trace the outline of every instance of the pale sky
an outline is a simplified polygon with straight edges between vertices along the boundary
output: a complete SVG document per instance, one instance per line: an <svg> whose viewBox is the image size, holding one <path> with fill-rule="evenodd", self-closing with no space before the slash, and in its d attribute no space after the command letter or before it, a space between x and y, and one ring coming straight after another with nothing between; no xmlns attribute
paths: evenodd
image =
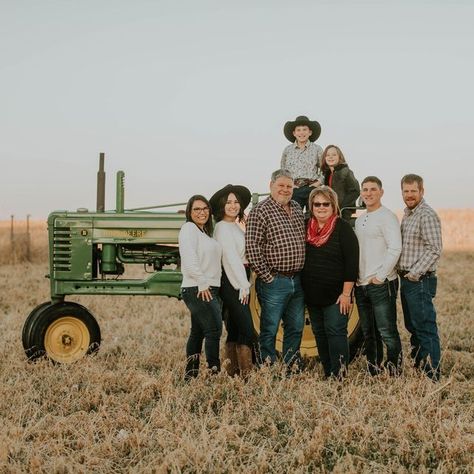
<svg viewBox="0 0 474 474"><path fill-rule="evenodd" d="M359 181L369 174L381 177L385 189L384 204L395 210L403 207L398 184L402 175L413 171L425 177L426 200L436 208L474 207L474 165L474 1L293 1L267 0L260 1L30 0L0 0L0 220L31 214L37 220L56 209L95 208L96 176L99 152L106 153L107 209L115 206L115 172L121 168L126 174L126 208L184 201L194 193L209 195L227 183L247 185L252 191L267 192L270 173L279 167L282 150L288 143L282 131L285 122L303 114L322 123L319 145L338 144Z"/></svg>

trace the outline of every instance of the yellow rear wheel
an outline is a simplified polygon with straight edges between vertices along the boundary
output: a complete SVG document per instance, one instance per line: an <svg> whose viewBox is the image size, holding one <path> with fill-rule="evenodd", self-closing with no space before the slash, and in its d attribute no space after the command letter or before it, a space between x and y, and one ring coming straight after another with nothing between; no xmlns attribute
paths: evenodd
<svg viewBox="0 0 474 474"><path fill-rule="evenodd" d="M360 347L361 341L359 318L358 310L356 303L352 307L348 323L348 336L350 348L351 359L355 356ZM306 309L305 314L305 322L300 349L302 356L312 358L318 355L317 347L311 326L308 312ZM260 322L260 316L261 310L256 293L254 284L251 289L250 299L249 303L255 330L259 334ZM281 353L282 349L283 335L283 331L281 323L277 334L276 343L276 350Z"/></svg>

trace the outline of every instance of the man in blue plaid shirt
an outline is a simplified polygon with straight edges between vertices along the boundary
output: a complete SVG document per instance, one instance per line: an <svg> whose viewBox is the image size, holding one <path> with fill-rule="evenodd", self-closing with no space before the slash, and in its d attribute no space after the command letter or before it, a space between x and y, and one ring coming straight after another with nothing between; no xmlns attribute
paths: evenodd
<svg viewBox="0 0 474 474"><path fill-rule="evenodd" d="M433 302L436 292L437 281L436 270L442 249L441 225L438 215L426 202L423 197L424 193L423 180L420 176L413 174L408 174L401 179L402 196L406 206L401 224L402 242L402 251L398 264L398 272L400 276L401 299L404 316L405 325L411 336L410 340L412 348L411 355L415 362L415 367L420 368L434 381L438 381L440 376L440 362L441 352L436 317L436 312Z"/></svg>

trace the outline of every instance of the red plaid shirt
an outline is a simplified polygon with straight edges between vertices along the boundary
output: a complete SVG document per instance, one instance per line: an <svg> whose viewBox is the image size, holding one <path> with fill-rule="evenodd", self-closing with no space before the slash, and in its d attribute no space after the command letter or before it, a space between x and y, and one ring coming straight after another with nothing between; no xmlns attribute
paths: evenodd
<svg viewBox="0 0 474 474"><path fill-rule="evenodd" d="M305 229L303 213L300 206L295 201L290 201L290 214L278 203L270 197L255 205L248 217L246 231L246 254L251 267L264 282L271 282L274 274L280 272L297 272L303 269L305 253Z"/></svg>

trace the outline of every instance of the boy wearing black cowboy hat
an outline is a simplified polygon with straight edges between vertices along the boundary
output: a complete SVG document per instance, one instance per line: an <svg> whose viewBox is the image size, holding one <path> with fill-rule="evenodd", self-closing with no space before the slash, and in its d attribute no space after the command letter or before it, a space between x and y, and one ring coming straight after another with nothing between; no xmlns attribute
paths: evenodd
<svg viewBox="0 0 474 474"><path fill-rule="evenodd" d="M295 186L292 199L299 203L302 208L307 207L308 198L312 189L323 184L323 176L320 169L321 159L324 150L318 144L314 143L319 137L321 132L321 125L316 121L311 121L305 116L298 116L295 120L286 122L284 129L284 135L292 143L284 149L281 160L281 168L290 171L293 176Z"/></svg>

